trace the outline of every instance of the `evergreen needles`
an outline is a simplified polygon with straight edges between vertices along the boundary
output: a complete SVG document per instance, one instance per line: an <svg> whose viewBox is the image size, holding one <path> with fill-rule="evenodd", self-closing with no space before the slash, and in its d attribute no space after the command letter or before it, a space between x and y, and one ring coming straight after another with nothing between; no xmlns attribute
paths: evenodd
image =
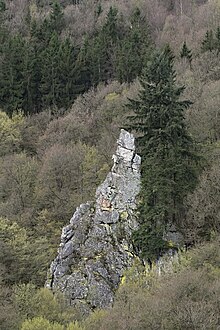
<svg viewBox="0 0 220 330"><path fill-rule="evenodd" d="M133 114L129 115L128 119L129 123L128 127L137 133L137 142L142 158L142 180L141 199L139 208L140 214L140 229L134 233L134 242L144 256L150 258L157 256L166 247L166 243L163 238L167 225L172 223L176 225L180 222L182 214L183 201L189 191L195 187L197 177L196 164L198 159L195 153L195 147L193 142L187 131L184 119L184 112L192 103L188 100L182 100L181 96L184 90L184 86L178 87L176 84L176 75L173 65L174 57L169 47L166 47L163 51L154 55L151 61L148 65L141 79L141 85L142 87L136 100L130 100L128 107Z"/></svg>

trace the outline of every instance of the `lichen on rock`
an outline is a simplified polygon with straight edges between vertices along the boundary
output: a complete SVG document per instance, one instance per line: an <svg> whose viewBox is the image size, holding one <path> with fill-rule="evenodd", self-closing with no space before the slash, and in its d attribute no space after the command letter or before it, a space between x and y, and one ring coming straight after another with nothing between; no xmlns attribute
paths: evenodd
<svg viewBox="0 0 220 330"><path fill-rule="evenodd" d="M135 256L131 240L132 231L137 228L138 224L135 217L136 199L140 189L140 168L141 158L135 152L135 145L133 135L122 129L117 144L117 149L113 159L114 163L112 169L108 174L105 180L96 190L96 202L88 202L79 206L76 210L71 220L69 225L63 228L62 232L60 245L56 259L52 262L48 276L46 286L55 291L60 290L65 294L71 305L79 306L85 315L95 308L105 308L112 304L115 292L119 285L124 272L128 268L132 265Z"/></svg>

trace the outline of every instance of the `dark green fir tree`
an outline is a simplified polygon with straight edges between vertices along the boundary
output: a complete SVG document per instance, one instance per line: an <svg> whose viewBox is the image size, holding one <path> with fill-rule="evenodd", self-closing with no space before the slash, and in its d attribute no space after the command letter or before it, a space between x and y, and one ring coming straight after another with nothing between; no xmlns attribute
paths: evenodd
<svg viewBox="0 0 220 330"><path fill-rule="evenodd" d="M79 75L79 85L81 85L81 89L82 91L86 91L93 85L92 80L92 78L96 78L94 76L98 77L97 76L95 69L93 72L94 67L93 66L93 62L94 58L92 58L91 53L92 48L90 43L89 42L89 36L86 36L82 45L78 53L77 59L76 63L75 68L77 75Z"/></svg>
<svg viewBox="0 0 220 330"><path fill-rule="evenodd" d="M202 42L201 50L204 52L209 51L213 51L215 49L216 43L215 37L212 30L207 30L206 34L203 41Z"/></svg>
<svg viewBox="0 0 220 330"><path fill-rule="evenodd" d="M99 35L99 40L100 42L99 47L101 46L102 47L101 51L101 55L104 62L104 65L102 70L103 74L104 81L107 81L115 78L115 71L117 52L117 46L120 42L120 38L121 30L119 26L119 21L118 12L117 8L111 6L107 15L105 24L103 26Z"/></svg>
<svg viewBox="0 0 220 330"><path fill-rule="evenodd" d="M90 72L90 77L91 83L94 87L95 86L100 82L107 81L110 74L109 69L112 74L112 68L110 60L108 54L108 44L105 40L105 39L101 33L99 33L89 42L88 46L86 43L85 45L87 49L87 53L85 53L85 49L82 49L83 52L81 53L82 57L84 55L85 60L88 64L88 68L87 72Z"/></svg>
<svg viewBox="0 0 220 330"><path fill-rule="evenodd" d="M104 25L103 24L102 32L108 41L110 41L112 47L117 40L118 36L118 12L117 8L111 6L107 14L106 21Z"/></svg>
<svg viewBox="0 0 220 330"><path fill-rule="evenodd" d="M76 97L83 90L78 85L78 81L80 77L78 68L76 66L78 50L71 42L68 38L63 40L60 47L58 55L59 59L58 62L59 64L58 69L58 73L60 81L60 89L58 94L57 103L59 107L68 108Z"/></svg>
<svg viewBox="0 0 220 330"><path fill-rule="evenodd" d="M2 56L3 49L4 47L4 43L8 38L8 33L5 27L5 23L4 25L5 19L5 14L6 6L4 1L0 0L0 56Z"/></svg>
<svg viewBox="0 0 220 330"><path fill-rule="evenodd" d="M98 18L101 14L103 11L102 7L101 2L99 2L96 7L95 12L95 17Z"/></svg>
<svg viewBox="0 0 220 330"><path fill-rule="evenodd" d="M64 16L63 12L62 7L58 1L54 1L52 5L52 10L49 19L49 25L52 33L53 32L57 32L58 34L61 33L62 29L64 25Z"/></svg>
<svg viewBox="0 0 220 330"><path fill-rule="evenodd" d="M184 41L180 54L180 57L183 58L185 58L189 63L191 67L192 58L192 54L191 50L187 47L186 41Z"/></svg>
<svg viewBox="0 0 220 330"><path fill-rule="evenodd" d="M219 26L216 31L216 48L218 51L219 53L220 51L220 26Z"/></svg>
<svg viewBox="0 0 220 330"><path fill-rule="evenodd" d="M140 228L134 234L134 243L141 252L144 257L149 258L156 257L166 247L166 243L163 239L167 226L173 223L177 226L181 219L184 197L195 187L197 180L197 164L198 158L195 152L195 146L187 131L184 119L184 111L190 106L191 102L182 98L184 87L180 87L176 85L176 74L173 68L173 64L174 58L169 47L167 47L161 52L155 54L146 69L144 74L141 79L141 89L137 99L129 101L128 107L130 111L128 128L137 133L137 142L140 153L142 157L142 187L140 195L140 204L139 208L140 216Z"/></svg>
<svg viewBox="0 0 220 330"><path fill-rule="evenodd" d="M41 83L40 90L42 95L43 107L45 108L54 107L58 106L59 94L62 90L60 82L59 69L59 55L61 43L56 32L55 31L52 35L48 45L42 53L41 56L42 68L41 79Z"/></svg>
<svg viewBox="0 0 220 330"><path fill-rule="evenodd" d="M1 0L0 1L0 12L4 12L6 9L6 5L5 1Z"/></svg>
<svg viewBox="0 0 220 330"><path fill-rule="evenodd" d="M4 52L4 56L0 64L0 107L5 110L7 114L11 116L14 111L19 110L23 110L25 88L24 83L25 61L27 47L27 43L25 41L22 37L18 36L10 37L10 35L6 43L5 41L3 52Z"/></svg>
<svg viewBox="0 0 220 330"><path fill-rule="evenodd" d="M119 45L118 49L117 64L117 79L121 82L130 82L140 75L145 64L147 59L152 51L152 43L148 26L146 21L142 15L140 9L136 8L132 14L130 18L130 25Z"/></svg>

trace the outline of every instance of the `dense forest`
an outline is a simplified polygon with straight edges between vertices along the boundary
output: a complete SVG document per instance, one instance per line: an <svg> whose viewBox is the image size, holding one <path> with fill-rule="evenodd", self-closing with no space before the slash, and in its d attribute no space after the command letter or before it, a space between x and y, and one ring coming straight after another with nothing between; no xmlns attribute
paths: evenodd
<svg viewBox="0 0 220 330"><path fill-rule="evenodd" d="M0 0L0 328L4 330L61 329L75 330L88 329L217 329L219 325L220 271L219 239L220 225L220 148L220 2L216 0L117 0L67 0L59 1L37 0ZM140 228L134 235L134 244L141 248L142 256L153 260L167 249L163 233L171 219L184 237L185 245L193 247L191 251L182 253L178 264L173 265L173 272L158 277L156 272L145 274L140 265L130 271L116 296L114 307L106 311L97 311L86 320L74 309L66 306L62 295L55 295L43 288L50 263L56 254L62 228L68 221L78 205L92 199L96 188L109 171L116 140L122 126L136 133L138 148L143 160L141 201L139 206Z"/></svg>

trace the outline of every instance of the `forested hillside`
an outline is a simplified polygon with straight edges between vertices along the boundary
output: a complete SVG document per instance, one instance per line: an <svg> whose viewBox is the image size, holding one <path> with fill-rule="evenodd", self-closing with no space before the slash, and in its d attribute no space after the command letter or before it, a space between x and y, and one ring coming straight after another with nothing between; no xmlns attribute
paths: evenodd
<svg viewBox="0 0 220 330"><path fill-rule="evenodd" d="M0 329L28 329L94 329L216 329L219 324L216 318L219 313L219 272L218 237L220 229L220 63L220 2L216 0L117 0L67 0L59 1L37 0L0 0L0 288ZM145 136L144 144L138 143L139 150L144 160L140 212L141 230L134 235L134 241L141 249L146 258L154 259L168 248L163 240L163 232L171 218L183 236L187 247L203 244L192 258L192 265L187 261L178 273L163 280L154 279L149 291L144 280L137 283L135 279L119 292L115 305L110 313L103 311L88 320L88 324L72 324L76 320L81 321L83 316L65 306L62 296L54 296L43 287L49 265L55 256L62 228L68 221L78 205L92 199L96 188L103 179L111 166L111 159L121 126L126 127L136 133L137 137ZM149 109L153 109L152 132L161 132L165 126L181 128L172 142L173 149L161 167L158 161L166 152L168 140L161 135L152 135L156 144L160 141L161 153L156 154L150 141L148 128L138 129L143 108L145 115ZM150 310L148 320L135 308L138 299ZM130 308L137 318L133 324L129 318ZM168 282L175 288L173 297L169 292ZM199 291L200 278L204 284L204 292ZM180 176L173 179L174 168ZM184 304L190 307L181 314ZM202 322L202 314L207 316L206 323ZM32 323L24 320L38 318ZM162 298L161 309L156 308ZM168 112L171 103L173 112ZM189 285L193 289L188 294ZM185 279L185 273L190 275Z"/></svg>

